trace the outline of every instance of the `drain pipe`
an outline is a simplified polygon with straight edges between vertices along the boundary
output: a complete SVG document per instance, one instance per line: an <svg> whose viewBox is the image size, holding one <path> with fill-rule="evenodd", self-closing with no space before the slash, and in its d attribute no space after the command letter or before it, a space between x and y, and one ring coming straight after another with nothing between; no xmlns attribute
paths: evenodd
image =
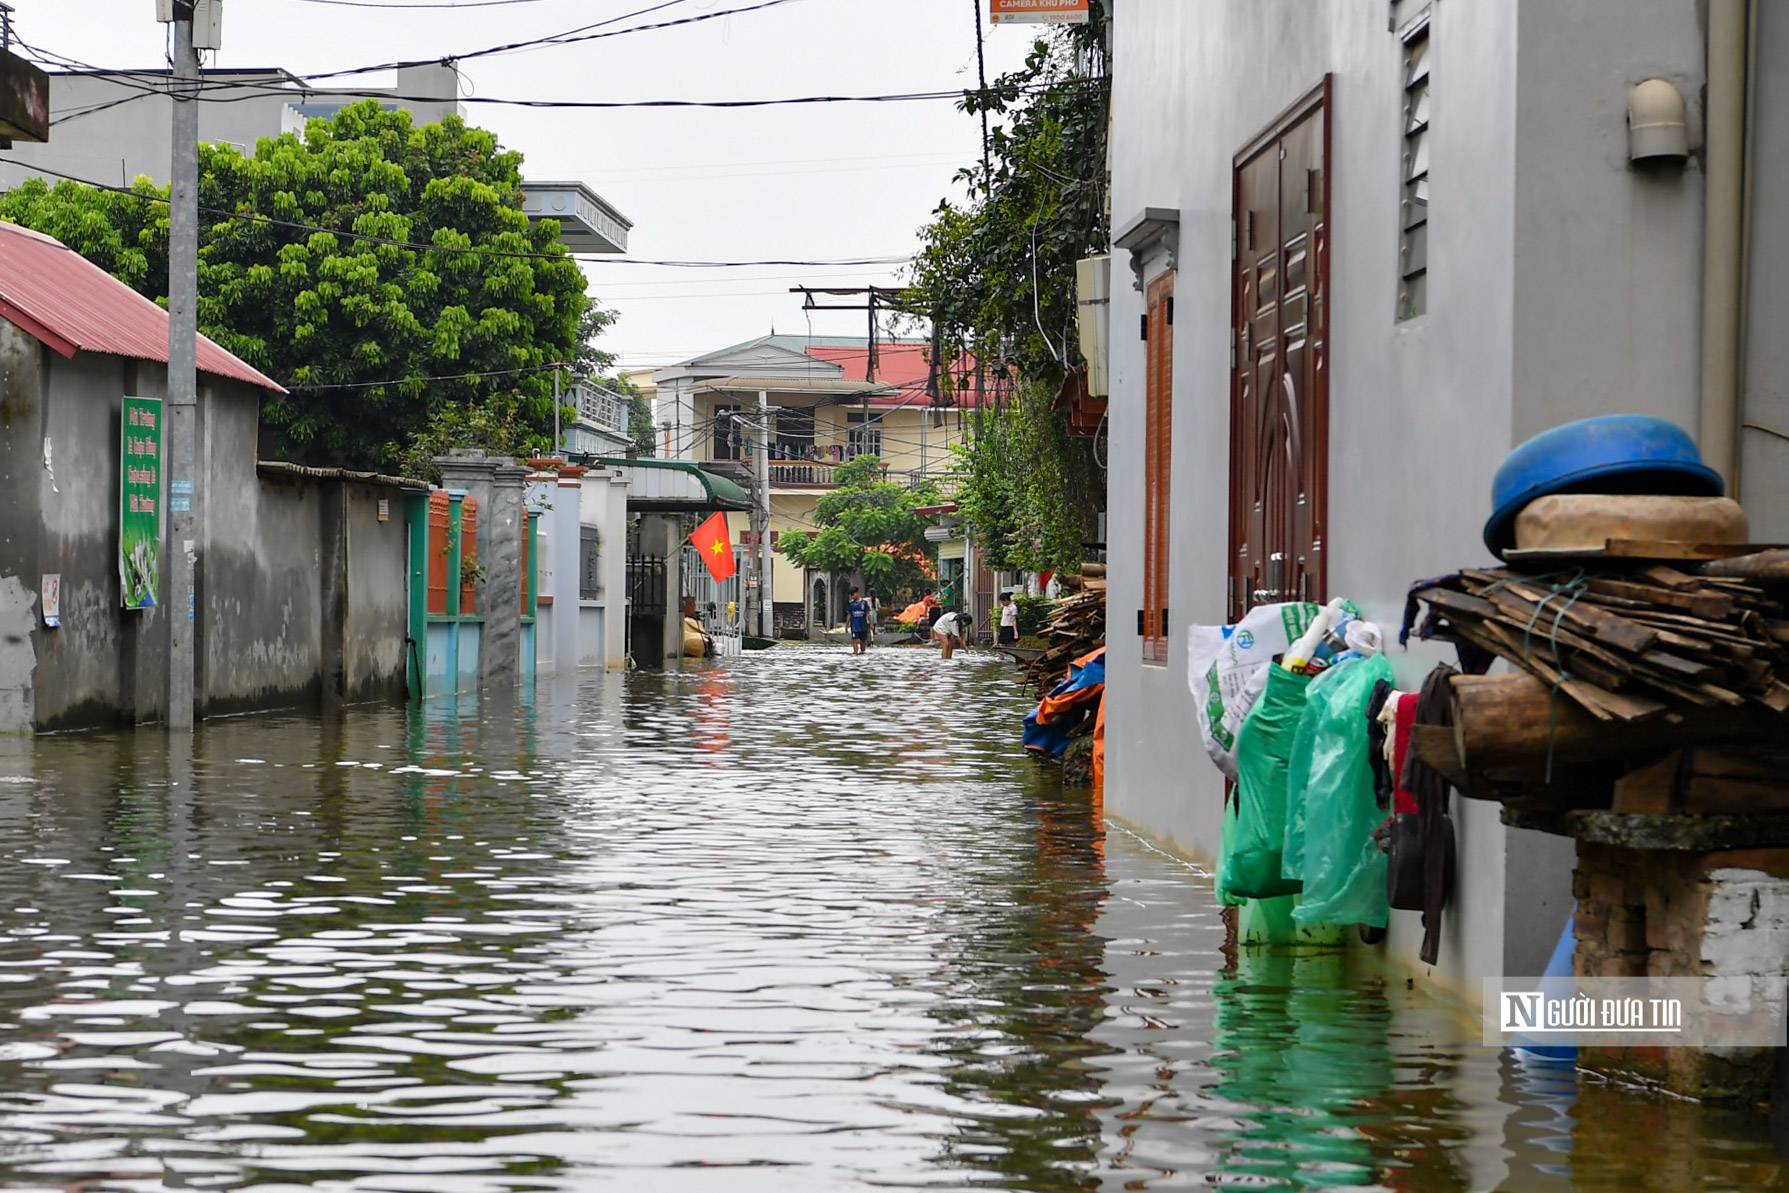
<svg viewBox="0 0 1789 1193"><path fill-rule="evenodd" d="M1705 218L1699 445L1703 460L1726 480L1729 495L1738 496L1739 366L1743 252L1744 198L1749 0L1708 0L1704 166L1705 170Z"/></svg>

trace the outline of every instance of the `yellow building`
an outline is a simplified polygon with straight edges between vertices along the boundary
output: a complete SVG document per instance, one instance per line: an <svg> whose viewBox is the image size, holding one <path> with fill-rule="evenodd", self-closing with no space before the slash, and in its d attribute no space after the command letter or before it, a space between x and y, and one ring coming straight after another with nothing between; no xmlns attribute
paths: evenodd
<svg viewBox="0 0 1789 1193"><path fill-rule="evenodd" d="M888 480L917 485L929 479L949 487L955 463L951 449L967 431L960 408L933 406L929 344L922 341L878 342L873 356L865 338L770 335L654 372L652 380L660 456L697 461L732 476L754 493L758 447L767 434L771 543L787 532L813 530L816 501L835 486L832 474L839 465L864 453L879 457ZM780 628L837 624L844 599L827 577L807 575L774 549L770 594ZM749 514L729 515L748 580L754 561Z"/></svg>

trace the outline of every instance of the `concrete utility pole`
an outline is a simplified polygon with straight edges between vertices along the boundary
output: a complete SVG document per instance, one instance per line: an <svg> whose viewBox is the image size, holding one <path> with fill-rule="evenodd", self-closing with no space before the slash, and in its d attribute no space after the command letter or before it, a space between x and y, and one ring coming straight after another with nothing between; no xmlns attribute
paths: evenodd
<svg viewBox="0 0 1789 1193"><path fill-rule="evenodd" d="M165 463L167 532L163 558L166 580L162 613L168 627L166 715L170 729L192 729L194 722L196 601L195 564L201 539L203 494L197 480L197 412L196 373L198 234L197 226L199 61L194 36L194 0L173 0L167 8L173 24L174 59L170 91L173 102L169 258L169 340L166 399L163 414L167 458Z"/></svg>
<svg viewBox="0 0 1789 1193"><path fill-rule="evenodd" d="M773 563L770 533L771 508L769 458L771 431L767 391L760 391L758 396L759 426L760 440L756 463L756 469L763 511L758 542L760 568L761 635L767 638L774 638L773 577Z"/></svg>

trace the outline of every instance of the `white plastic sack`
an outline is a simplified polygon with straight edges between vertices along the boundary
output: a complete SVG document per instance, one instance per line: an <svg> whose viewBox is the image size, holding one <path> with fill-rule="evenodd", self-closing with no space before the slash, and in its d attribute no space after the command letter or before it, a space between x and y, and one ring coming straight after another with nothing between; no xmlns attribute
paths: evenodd
<svg viewBox="0 0 1789 1193"><path fill-rule="evenodd" d="M1249 710L1266 685L1268 669L1273 660L1301 636L1321 610L1318 604L1296 602L1256 606L1235 626L1193 626L1188 637L1188 681L1198 713L1201 733L1207 753L1225 775L1233 779L1237 776L1235 752L1236 734Z"/></svg>

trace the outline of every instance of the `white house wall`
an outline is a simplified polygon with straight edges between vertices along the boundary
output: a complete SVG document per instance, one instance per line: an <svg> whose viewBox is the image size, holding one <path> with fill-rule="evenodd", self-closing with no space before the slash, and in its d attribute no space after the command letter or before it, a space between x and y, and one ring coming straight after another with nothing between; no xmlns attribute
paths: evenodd
<svg viewBox="0 0 1789 1193"><path fill-rule="evenodd" d="M1751 146L1753 215L1749 229L1751 247L1747 277L1748 303L1743 369L1746 427L1742 433L1740 483L1755 542L1789 542L1789 336L1784 335L1785 312L1789 310L1789 229L1781 215L1789 210L1789 70L1789 9L1779 3L1759 4L1757 62L1771 65L1756 72Z"/></svg>
<svg viewBox="0 0 1789 1193"><path fill-rule="evenodd" d="M1143 346L1135 332L1144 305L1119 252L1112 317L1111 621L1108 809L1194 856L1215 851L1222 786L1198 746L1183 657L1187 624L1223 620L1226 596L1232 158L1294 101L1332 74L1328 586L1394 631L1411 581L1488 559L1480 540L1492 474L1515 441L1582 415L1637 409L1696 427L1701 211L1699 169L1640 176L1626 164L1625 89L1654 73L1673 79L1693 101L1701 93L1701 31L1696 0L1633 0L1613 20L1606 4L1439 0L1432 7L1430 268L1426 315L1397 323L1403 48L1381 4L1311 4L1304 0L1120 0L1116 7L1112 209L1115 224L1150 206L1180 210L1174 353L1170 667L1144 668L1130 626L1141 592ZM1495 807L1461 800L1454 809L1464 851L1436 976L1469 992L1476 974L1538 971L1569 909L1570 842L1502 829ZM1449 650L1393 651L1400 682L1411 687ZM1414 962L1416 917L1398 912L1387 951Z"/></svg>

